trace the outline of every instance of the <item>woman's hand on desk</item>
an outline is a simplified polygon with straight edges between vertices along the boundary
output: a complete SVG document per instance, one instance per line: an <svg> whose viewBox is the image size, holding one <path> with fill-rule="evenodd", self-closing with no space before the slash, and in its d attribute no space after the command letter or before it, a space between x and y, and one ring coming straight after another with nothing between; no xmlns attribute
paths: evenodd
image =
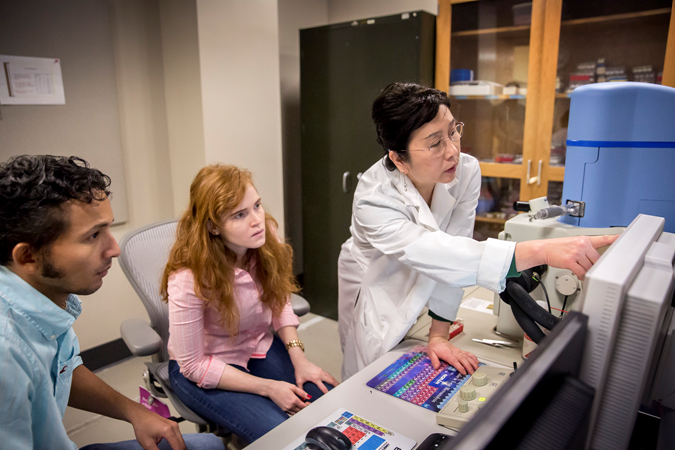
<svg viewBox="0 0 675 450"><path fill-rule="evenodd" d="M305 358L304 354L297 358L292 358L293 363L295 370L295 374L297 385L300 389L307 382L314 383L324 394L329 392L323 383L324 382L330 383L331 385L336 386L339 384L335 378L331 375Z"/></svg>
<svg viewBox="0 0 675 450"><path fill-rule="evenodd" d="M468 352L463 351L449 343L448 338L450 323L434 319L433 318L431 323L427 348L427 353L434 369L438 369L441 365L440 361L443 360L457 369L462 375L471 374L479 367L478 360L476 356Z"/></svg>
<svg viewBox="0 0 675 450"><path fill-rule="evenodd" d="M446 338L440 337L430 337L427 348L427 353L435 370L441 366L440 360L444 361L456 368L462 375L471 374L479 367L478 358L471 353L462 350L450 344Z"/></svg>

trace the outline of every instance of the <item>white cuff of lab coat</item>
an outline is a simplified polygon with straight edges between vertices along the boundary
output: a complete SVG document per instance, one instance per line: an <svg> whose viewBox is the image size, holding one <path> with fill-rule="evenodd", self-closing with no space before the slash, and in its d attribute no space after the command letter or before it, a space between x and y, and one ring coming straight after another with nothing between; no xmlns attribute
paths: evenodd
<svg viewBox="0 0 675 450"><path fill-rule="evenodd" d="M438 282L427 303L429 310L441 317L447 320L453 321L456 319L459 307L460 307L464 291L460 288L453 287L443 283L439 283Z"/></svg>
<svg viewBox="0 0 675 450"><path fill-rule="evenodd" d="M489 238L485 243L485 247L479 264L476 284L498 293L502 292L505 288L505 280L512 262L515 250L515 242Z"/></svg>

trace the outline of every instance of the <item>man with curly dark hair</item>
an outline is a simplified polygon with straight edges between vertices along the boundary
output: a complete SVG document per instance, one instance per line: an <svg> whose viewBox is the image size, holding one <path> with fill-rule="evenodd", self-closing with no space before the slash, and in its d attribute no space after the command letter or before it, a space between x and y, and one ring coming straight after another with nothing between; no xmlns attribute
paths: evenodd
<svg viewBox="0 0 675 450"><path fill-rule="evenodd" d="M115 391L81 364L79 342L71 326L81 312L81 303L77 296L91 294L100 288L114 258L121 253L110 228L114 218L110 204L110 178L77 157L40 156L16 156L0 166L0 358L2 362L0 376L0 447L15 449L75 449L76 445L67 436L62 420L67 405L129 422L133 426L137 441L99 445L95 448L120 449L157 449L159 442L161 448L186 449L186 442L192 448L224 448L219 439L212 435L187 435L184 440L176 423L151 412Z"/></svg>

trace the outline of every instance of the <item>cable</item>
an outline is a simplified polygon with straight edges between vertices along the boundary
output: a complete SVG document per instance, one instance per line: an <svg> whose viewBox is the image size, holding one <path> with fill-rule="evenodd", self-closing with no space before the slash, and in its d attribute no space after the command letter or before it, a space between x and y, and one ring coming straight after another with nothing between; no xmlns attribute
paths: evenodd
<svg viewBox="0 0 675 450"><path fill-rule="evenodd" d="M512 312L517 322L523 330L532 340L534 343L539 344L546 336L533 319L531 319L523 309L522 310L515 300L511 305Z"/></svg>
<svg viewBox="0 0 675 450"><path fill-rule="evenodd" d="M538 279L538 274L534 272L533 277L534 281L539 282L544 292L548 308L548 312L552 314L551 306L547 290L541 279Z"/></svg>
<svg viewBox="0 0 675 450"><path fill-rule="evenodd" d="M537 304L522 286L514 282L508 282L506 289L507 293L510 295L512 300L511 305L513 310L513 304L517 303L521 310L534 321L550 331L560 320L558 317L554 316ZM528 335L532 338L532 337L528 331Z"/></svg>
<svg viewBox="0 0 675 450"><path fill-rule="evenodd" d="M568 296L565 296L561 312L560 317L561 319L563 316L565 311L566 305L568 298Z"/></svg>

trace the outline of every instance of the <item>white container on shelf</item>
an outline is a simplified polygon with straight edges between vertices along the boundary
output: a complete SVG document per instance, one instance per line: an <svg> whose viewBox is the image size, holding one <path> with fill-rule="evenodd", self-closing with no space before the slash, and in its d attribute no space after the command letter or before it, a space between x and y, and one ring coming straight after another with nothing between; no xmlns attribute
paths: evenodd
<svg viewBox="0 0 675 450"><path fill-rule="evenodd" d="M455 96L493 95L501 95L503 91L503 85L488 81L475 80L477 81L456 82L452 84L449 89L449 94Z"/></svg>

